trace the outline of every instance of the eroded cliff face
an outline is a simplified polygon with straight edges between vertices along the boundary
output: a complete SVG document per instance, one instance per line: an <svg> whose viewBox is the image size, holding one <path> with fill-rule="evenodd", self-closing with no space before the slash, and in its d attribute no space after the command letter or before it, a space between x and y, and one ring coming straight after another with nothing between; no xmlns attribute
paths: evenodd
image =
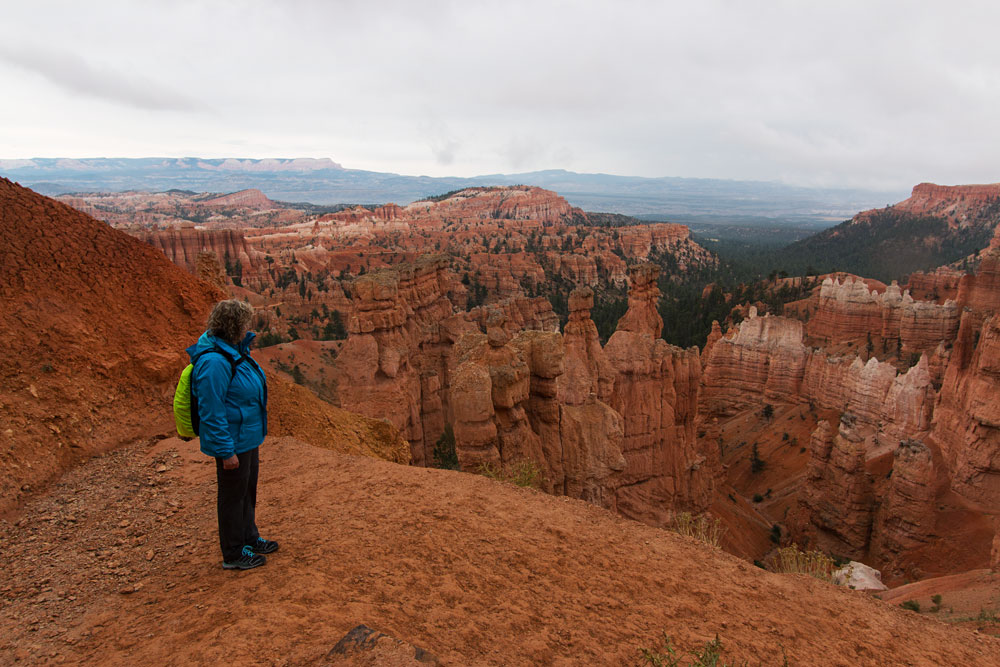
<svg viewBox="0 0 1000 667"><path fill-rule="evenodd" d="M843 282L827 278L817 294L814 312L809 319L805 330L809 339L823 345L850 342L873 347L875 352L890 352L894 350L903 357L933 351L939 344L953 339L958 327L960 307L957 302L949 300L942 304L912 299L908 291L901 291L895 282L880 293L870 289L862 280L849 277Z"/></svg>
<svg viewBox="0 0 1000 667"><path fill-rule="evenodd" d="M590 316L590 311L594 304L594 292L588 287L578 288L571 293L569 304L569 318L563 332L565 351L564 373L559 376L559 394L568 404L579 405L584 403L591 394L606 403L609 399L615 378L615 371L608 360L601 346L596 326Z"/></svg>
<svg viewBox="0 0 1000 667"><path fill-rule="evenodd" d="M1000 184L945 186L929 183L922 183L914 186L910 198L894 205L893 208L905 212L921 215L931 215L947 219L952 226L963 226L969 224L976 215L986 206L1000 198Z"/></svg>
<svg viewBox="0 0 1000 667"><path fill-rule="evenodd" d="M871 533L874 498L873 480L866 468L867 447L863 437L859 432L854 416L848 413L842 417L836 432L826 421L822 421L812 435L810 442L810 455L805 486L800 497L801 522L797 532L806 537L810 543L826 551L860 560L866 556Z"/></svg>
<svg viewBox="0 0 1000 667"><path fill-rule="evenodd" d="M474 333L462 337L453 350L457 365L450 388L456 450L462 469L474 472L484 467L496 471L510 470L525 463L537 466L541 473L541 488L550 493L580 498L610 509L616 509L616 492L624 467L621 416L591 394L582 398L560 396L560 380L564 373L565 350L562 336L557 332L523 331L511 340L503 328L503 313L494 310L486 334Z"/></svg>
<svg viewBox="0 0 1000 667"><path fill-rule="evenodd" d="M395 425L411 444L413 463L425 466L430 460L433 442L443 432L445 407L443 394L447 372L445 358L451 342L465 332L474 330L474 324L453 316L453 307L446 295L451 280L445 259L431 256L415 263L362 276L353 283L354 312L348 323L349 335L337 358L337 369L342 375L339 399L342 407L368 416L386 418ZM429 424L431 433L424 434Z"/></svg>
<svg viewBox="0 0 1000 667"><path fill-rule="evenodd" d="M802 393L802 383L810 353L803 343L803 327L800 321L782 317L758 316L755 308L751 308L748 318L723 337L716 322L704 352L703 387L703 410L714 415L731 414L767 399L798 400Z"/></svg>
<svg viewBox="0 0 1000 667"><path fill-rule="evenodd" d="M963 316L962 325L940 394L940 399L934 414L933 436L939 444L952 472L952 488L961 495L989 507L1000 507L1000 315L991 315L978 327L976 314L968 310Z"/></svg>
<svg viewBox="0 0 1000 667"><path fill-rule="evenodd" d="M871 558L882 563L895 563L900 557L936 538L936 499L940 491L937 482L938 475L933 450L920 440L902 440L893 454L892 472L881 504L877 511L871 543Z"/></svg>
<svg viewBox="0 0 1000 667"><path fill-rule="evenodd" d="M714 481L714 462L697 450L695 427L701 371L697 348L684 350L670 345L658 337L663 324L655 307L660 293L656 285L657 267L649 265L630 267L629 308L603 350L616 375L608 404L624 417L624 452L626 463L622 486L618 491L618 510L626 516L652 523L662 523L671 509L704 510L710 502Z"/></svg>
<svg viewBox="0 0 1000 667"><path fill-rule="evenodd" d="M930 535L921 529L939 491L925 469L918 464L917 445L900 452L900 442L928 436L936 397L928 354L903 373L890 363L871 357L866 362L856 355L833 355L803 345L803 325L797 320L772 316L759 317L751 310L750 317L733 330L706 346L700 419L710 427L713 421L758 411L762 404L809 405L810 410L836 414L837 429L822 420L812 434L809 460L797 490L797 507L787 519L793 540L858 560L872 558L879 565L895 565L899 556ZM889 505L893 513L876 512ZM916 479L930 486L918 488Z"/></svg>
<svg viewBox="0 0 1000 667"><path fill-rule="evenodd" d="M643 265L631 268L630 306L604 350L588 312L593 304L593 291L580 287L570 295L570 318L563 334L539 330L509 334L503 310L490 309L485 333L466 334L453 348L454 370L449 388L457 451L462 469L473 470L485 466L502 469L527 459L541 468L545 491L586 499L648 523L664 525L676 510L704 510L710 502L718 461L698 452L694 430L701 365L696 350L679 350L656 336L663 326L655 309L658 294L656 267Z"/></svg>
<svg viewBox="0 0 1000 667"><path fill-rule="evenodd" d="M242 231L234 229L197 229L192 226L143 233L140 239L159 249L175 264L196 275L198 271L198 257L203 253L212 252L231 280L239 282L245 277L248 282L259 280L265 264L264 255L248 245Z"/></svg>
<svg viewBox="0 0 1000 667"><path fill-rule="evenodd" d="M896 579L929 570L948 573L950 561L961 567L983 567L988 559L990 534L983 522L1000 504L1000 378L1000 316L996 315L998 254L994 248L985 253L977 275L964 275L958 282L956 300L938 304L911 302L890 286L880 295L854 281L826 283L822 289L832 306L826 308L827 321L840 320L827 340L857 338L868 326L880 336L895 331L898 318L901 345L922 351L918 361L902 373L895 370L901 363L808 349L798 398L841 416L836 436L828 427L816 430L797 512L791 521L792 537L856 558L866 558ZM777 339L735 350L736 333L714 341L706 355L704 410L717 415L766 398L793 402L795 397L767 391L768 345L777 348ZM961 554L951 554L942 544L958 539L966 545ZM731 382L746 392L740 397L728 396L724 387ZM808 325L821 330L824 320L814 318Z"/></svg>

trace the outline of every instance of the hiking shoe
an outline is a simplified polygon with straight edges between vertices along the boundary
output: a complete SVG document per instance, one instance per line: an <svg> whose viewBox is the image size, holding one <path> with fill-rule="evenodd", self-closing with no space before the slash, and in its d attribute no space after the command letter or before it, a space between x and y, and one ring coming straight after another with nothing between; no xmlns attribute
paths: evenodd
<svg viewBox="0 0 1000 667"><path fill-rule="evenodd" d="M246 570L255 568L266 564L266 557L256 553L249 547L245 546L242 551L240 557L232 561L223 561L223 569L231 569Z"/></svg>
<svg viewBox="0 0 1000 667"><path fill-rule="evenodd" d="M257 554L269 554L275 552L279 549L279 544L275 541L269 540L259 537L255 541L248 544L247 547Z"/></svg>

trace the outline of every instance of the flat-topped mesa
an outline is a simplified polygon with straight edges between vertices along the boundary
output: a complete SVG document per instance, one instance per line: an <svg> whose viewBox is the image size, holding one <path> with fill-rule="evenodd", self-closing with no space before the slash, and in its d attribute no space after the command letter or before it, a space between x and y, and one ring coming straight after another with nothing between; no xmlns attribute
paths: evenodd
<svg viewBox="0 0 1000 667"><path fill-rule="evenodd" d="M473 224L485 221L495 224L502 221L506 228L510 222L512 228L522 228L521 222L531 221L531 227L540 227L545 224L560 224L575 214L582 216L582 212L574 208L562 197L551 191L532 186L508 186L504 187L478 187L468 188L437 198L413 202L405 207L406 215L418 221L422 218L446 219Z"/></svg>
<svg viewBox="0 0 1000 667"><path fill-rule="evenodd" d="M317 221L321 223L326 222L357 223L369 221L374 222L391 222L403 217L403 208L393 203L383 205L372 208L357 206L333 213L323 215Z"/></svg>
<svg viewBox="0 0 1000 667"><path fill-rule="evenodd" d="M825 279L818 293L816 311L808 321L806 332L811 339L822 343L867 342L880 346L883 352L896 347L903 356L921 352L932 352L939 343L952 340L957 331L960 309L956 302L949 300L942 304L915 300L894 282L881 293L870 289L863 280L848 276L843 283L830 278Z"/></svg>
<svg viewBox="0 0 1000 667"><path fill-rule="evenodd" d="M279 207L276 203L270 199L259 189L252 188L197 201L202 206L214 208L229 208L259 210L270 210Z"/></svg>
<svg viewBox="0 0 1000 667"><path fill-rule="evenodd" d="M918 216L931 216L945 219L952 228L959 228L984 222L983 213L1000 200L1000 183L996 184L945 186L922 182L914 187L909 198L890 207L892 211ZM867 220L886 209L871 209L857 214L853 220L857 221Z"/></svg>
<svg viewBox="0 0 1000 667"><path fill-rule="evenodd" d="M892 206L897 210L920 215L933 215L948 219L951 224L962 226L985 205L1000 198L1000 183L995 184L944 186L931 183L922 183L914 186L910 198Z"/></svg>
<svg viewBox="0 0 1000 667"><path fill-rule="evenodd" d="M245 280L248 284L257 284L262 278L266 269L264 254L250 247L247 242L242 231L234 229L197 229L192 226L188 227L140 233L139 238L145 242L159 249L175 264L197 276L199 255L204 252L211 252L215 254L229 277L235 282L240 283Z"/></svg>
<svg viewBox="0 0 1000 667"><path fill-rule="evenodd" d="M658 339L662 333L663 323L658 311L658 301L660 294L657 282L660 272L660 267L651 263L644 263L629 267L628 272L630 286L628 296L628 307L627 311L617 324L616 331L629 332L649 335L654 339Z"/></svg>

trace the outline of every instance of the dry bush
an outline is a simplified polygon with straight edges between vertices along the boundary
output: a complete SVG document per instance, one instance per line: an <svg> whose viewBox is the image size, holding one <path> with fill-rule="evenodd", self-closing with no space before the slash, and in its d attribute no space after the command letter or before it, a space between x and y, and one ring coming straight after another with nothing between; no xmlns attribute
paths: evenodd
<svg viewBox="0 0 1000 667"><path fill-rule="evenodd" d="M476 472L496 481L510 483L520 487L541 488L543 477L540 468L532 461L528 459L522 459L503 466L498 466L488 463L481 464Z"/></svg>
<svg viewBox="0 0 1000 667"><path fill-rule="evenodd" d="M725 529L718 518L714 518L707 514L695 516L688 512L684 512L674 515L674 531L680 534L695 538L714 547L718 548Z"/></svg>
<svg viewBox="0 0 1000 667"><path fill-rule="evenodd" d="M774 562L775 571L781 573L797 573L806 574L831 583L833 579L833 572L837 569L834 559L819 550L803 551L794 543L787 547L779 548Z"/></svg>

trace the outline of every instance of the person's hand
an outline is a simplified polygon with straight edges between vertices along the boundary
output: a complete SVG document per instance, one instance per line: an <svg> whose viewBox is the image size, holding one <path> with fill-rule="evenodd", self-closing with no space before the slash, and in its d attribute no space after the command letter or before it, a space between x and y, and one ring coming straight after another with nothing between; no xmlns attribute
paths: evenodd
<svg viewBox="0 0 1000 667"><path fill-rule="evenodd" d="M239 460L236 454L228 458L223 460L223 468L228 470L237 469L239 466Z"/></svg>

